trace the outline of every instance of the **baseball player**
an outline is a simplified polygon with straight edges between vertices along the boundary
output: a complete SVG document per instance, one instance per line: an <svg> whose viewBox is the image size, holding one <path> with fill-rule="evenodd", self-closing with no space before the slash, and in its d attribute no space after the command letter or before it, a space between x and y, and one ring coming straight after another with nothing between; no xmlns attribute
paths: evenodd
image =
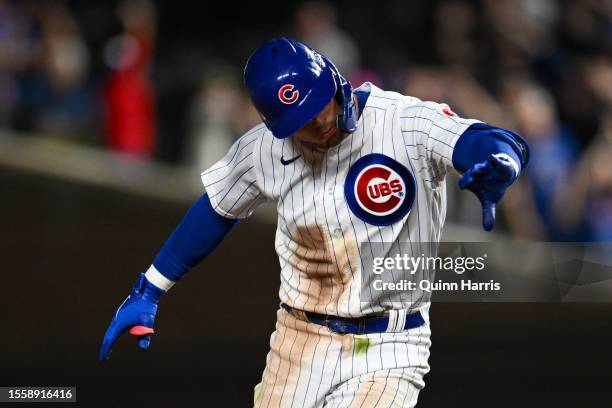
<svg viewBox="0 0 612 408"><path fill-rule="evenodd" d="M407 254L421 255L421 243L439 242L446 211L445 175L453 168L461 174L459 186L474 193L482 203L484 230L491 231L495 220L495 207L507 188L514 182L528 161L528 148L520 135L475 120L459 118L448 106L382 90L367 81L355 90L325 56L296 41L280 38L265 43L248 59L244 72L245 85L263 121L236 141L225 157L201 174L206 193L195 202L116 313L104 337L100 357L106 360L117 337L126 330L138 337L138 345L146 350L149 346L159 299L184 275L216 247L230 229L266 201L276 204L278 216L275 246L281 266L280 306L261 383L255 387L254 407L414 407L427 372L430 343L429 302L418 296L405 297L401 304L388 305L378 297L366 297L361 284L363 244L375 242L399 243Z"/></svg>

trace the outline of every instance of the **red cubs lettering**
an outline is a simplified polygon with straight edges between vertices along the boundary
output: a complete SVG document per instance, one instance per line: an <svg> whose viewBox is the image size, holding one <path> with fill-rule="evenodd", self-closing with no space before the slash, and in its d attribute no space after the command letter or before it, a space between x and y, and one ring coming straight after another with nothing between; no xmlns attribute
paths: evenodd
<svg viewBox="0 0 612 408"><path fill-rule="evenodd" d="M368 191L370 198L375 199L381 197L385 197L393 193L396 193L402 190L401 182L398 178L388 183L384 182L368 186Z"/></svg>
<svg viewBox="0 0 612 408"><path fill-rule="evenodd" d="M382 196L385 197L391 194L391 190L388 183L384 182L386 183L380 183L379 185L380 191Z"/></svg>
<svg viewBox="0 0 612 408"><path fill-rule="evenodd" d="M369 186L368 187L368 192L370 197L375 199L376 198L380 197L380 192L379 185L371 185Z"/></svg>
<svg viewBox="0 0 612 408"><path fill-rule="evenodd" d="M395 193L402 191L402 187L401 182L399 179L394 179L396 180L393 180L389 183L391 188L391 190L394 194Z"/></svg>
<svg viewBox="0 0 612 408"><path fill-rule="evenodd" d="M285 104L292 104L298 100L299 94L299 90L295 89L294 91L295 86L292 84L285 84L279 88L278 97L281 102Z"/></svg>

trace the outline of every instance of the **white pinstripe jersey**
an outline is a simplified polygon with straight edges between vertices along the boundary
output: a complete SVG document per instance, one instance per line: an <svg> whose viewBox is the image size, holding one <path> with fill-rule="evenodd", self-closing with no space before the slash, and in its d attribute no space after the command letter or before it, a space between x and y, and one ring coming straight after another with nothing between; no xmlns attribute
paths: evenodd
<svg viewBox="0 0 612 408"><path fill-rule="evenodd" d="M297 309L340 316L355 317L383 311L384 307L376 302L364 303L360 291L360 244L367 242L400 242L404 251L419 256L421 252L418 242L439 242L447 208L444 177L452 167L453 148L460 135L476 120L462 119L449 110L447 106L379 89L371 83L365 83L355 91L371 91L357 124L357 130L343 138L339 144L322 152L303 145L293 138L278 139L261 123L237 140L226 156L202 173L202 180L213 207L220 215L230 218L247 218L259 204L269 201L276 204L278 216L275 244L281 267L281 285L279 293L281 301ZM416 181L416 195L408 213L389 225L374 225L357 216L347 201L345 183L349 170L356 161L374 153L385 155L404 166ZM417 307L409 302L405 309Z"/></svg>

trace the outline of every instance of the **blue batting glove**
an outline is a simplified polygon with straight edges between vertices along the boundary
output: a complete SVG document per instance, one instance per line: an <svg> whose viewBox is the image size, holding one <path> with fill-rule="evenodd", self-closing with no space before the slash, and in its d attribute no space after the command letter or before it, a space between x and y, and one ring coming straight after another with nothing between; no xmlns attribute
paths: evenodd
<svg viewBox="0 0 612 408"><path fill-rule="evenodd" d="M514 181L518 177L519 169L518 164L514 163L507 155L498 154L489 156L486 161L476 164L462 175L459 181L459 185L461 189L467 189L471 191L478 197L481 202L483 210L483 228L487 231L491 231L495 222L495 213L497 204L507 189Z"/></svg>
<svg viewBox="0 0 612 408"><path fill-rule="evenodd" d="M105 334L100 352L100 360L104 361L109 358L112 348L118 337L129 328L131 334L138 337L138 346L144 350L148 349L151 340L151 336L154 332L153 327L159 299L165 292L155 286L147 280L144 274L141 274L130 294L118 308Z"/></svg>

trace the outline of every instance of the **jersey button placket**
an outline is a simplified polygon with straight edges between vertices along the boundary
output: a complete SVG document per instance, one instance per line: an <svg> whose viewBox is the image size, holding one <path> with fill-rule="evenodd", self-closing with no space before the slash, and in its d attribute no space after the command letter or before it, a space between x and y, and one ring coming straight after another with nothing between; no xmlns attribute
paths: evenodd
<svg viewBox="0 0 612 408"><path fill-rule="evenodd" d="M336 215L337 214L336 205L336 193L337 189L336 182L336 166L337 168L336 158L338 153L337 146L329 149L326 154L325 161L325 175L323 179L327 183L325 187L325 194L326 198L324 202L327 226L330 236L335 247L341 244L343 237L343 233Z"/></svg>

